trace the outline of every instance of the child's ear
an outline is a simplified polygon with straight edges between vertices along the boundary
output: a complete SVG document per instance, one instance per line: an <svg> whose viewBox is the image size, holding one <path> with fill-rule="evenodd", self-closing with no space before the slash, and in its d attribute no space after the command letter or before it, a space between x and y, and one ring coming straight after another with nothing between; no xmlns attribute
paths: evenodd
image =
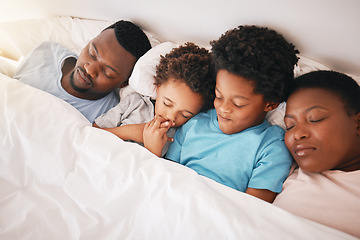
<svg viewBox="0 0 360 240"><path fill-rule="evenodd" d="M360 112L355 115L356 119L357 133L358 136L360 136Z"/></svg>
<svg viewBox="0 0 360 240"><path fill-rule="evenodd" d="M268 112L275 109L279 106L279 103L268 102L264 110L266 112Z"/></svg>

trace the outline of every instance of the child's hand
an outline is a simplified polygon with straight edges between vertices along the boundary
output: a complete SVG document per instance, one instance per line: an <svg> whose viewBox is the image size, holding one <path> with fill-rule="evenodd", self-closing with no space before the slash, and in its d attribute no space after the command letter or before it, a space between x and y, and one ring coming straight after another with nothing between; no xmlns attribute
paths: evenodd
<svg viewBox="0 0 360 240"><path fill-rule="evenodd" d="M166 133L167 133L168 129L174 125L174 123L170 121L168 121L161 117L157 116L155 116L155 118L151 121L145 124L143 134L144 146L149 150L158 156L161 157L162 150L165 145L167 141L173 141L173 139L168 137Z"/></svg>

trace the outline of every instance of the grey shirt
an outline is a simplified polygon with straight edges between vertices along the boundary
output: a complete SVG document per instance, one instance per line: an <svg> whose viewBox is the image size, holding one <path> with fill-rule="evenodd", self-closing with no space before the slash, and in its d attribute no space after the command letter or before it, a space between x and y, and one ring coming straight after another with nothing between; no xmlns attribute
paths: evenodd
<svg viewBox="0 0 360 240"><path fill-rule="evenodd" d="M62 73L62 66L65 60L70 57L77 58L77 55L66 48L54 42L44 42L30 52L20 64L14 76L14 78L34 87L47 92L69 103L79 111L93 124L95 118L106 112L118 104L118 97L117 95L114 90L104 97L97 100L90 100L78 98L65 91L61 85Z"/></svg>
<svg viewBox="0 0 360 240"><path fill-rule="evenodd" d="M114 107L107 112L95 119L95 123L102 128L110 128L117 127L122 125L133 124L146 123L150 121L154 118L154 105L150 98L150 97L142 95L136 92L129 86L120 89L119 96L120 94L120 102ZM176 129L174 128L170 128L167 133L168 137L173 137L175 133ZM162 156L164 156L167 150L170 143L168 141L162 152ZM143 144L139 144L143 146Z"/></svg>

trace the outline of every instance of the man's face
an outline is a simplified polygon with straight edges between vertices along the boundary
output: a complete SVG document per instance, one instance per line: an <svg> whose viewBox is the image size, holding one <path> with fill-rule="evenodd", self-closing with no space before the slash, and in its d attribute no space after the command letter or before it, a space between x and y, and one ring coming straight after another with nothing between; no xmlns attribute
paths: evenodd
<svg viewBox="0 0 360 240"><path fill-rule="evenodd" d="M103 97L113 90L124 85L130 76L133 68L137 60L134 56L122 47L117 40L113 29L107 29L101 33L87 44L80 54L69 80L70 89L65 89L71 94L81 98L93 100L94 99L98 99Z"/></svg>

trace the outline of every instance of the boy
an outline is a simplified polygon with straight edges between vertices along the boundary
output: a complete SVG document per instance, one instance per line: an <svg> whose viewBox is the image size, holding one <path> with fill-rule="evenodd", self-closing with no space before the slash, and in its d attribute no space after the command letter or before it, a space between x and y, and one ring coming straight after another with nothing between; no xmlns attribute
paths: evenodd
<svg viewBox="0 0 360 240"><path fill-rule="evenodd" d="M215 109L199 114L190 120L177 131L167 153L166 158L178 162L195 170L201 175L208 177L218 182L269 202L273 201L277 193L281 192L283 182L289 174L292 159L283 141L284 133L283 129L278 126L271 126L265 119L267 113L277 107L285 98L289 83L293 78L293 69L298 60L296 55L298 51L279 34L272 30L255 26L239 26L238 28L228 31L217 40L211 42L213 57L217 74L214 105Z"/></svg>

